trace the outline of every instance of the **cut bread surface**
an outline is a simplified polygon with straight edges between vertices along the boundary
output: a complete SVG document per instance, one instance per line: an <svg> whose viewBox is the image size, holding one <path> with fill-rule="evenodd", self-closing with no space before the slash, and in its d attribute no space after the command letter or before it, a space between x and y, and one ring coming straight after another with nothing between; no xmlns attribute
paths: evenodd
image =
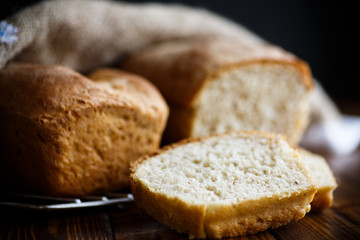
<svg viewBox="0 0 360 240"><path fill-rule="evenodd" d="M276 227L294 219L301 219L309 209L309 204L316 191L316 187L312 181L312 176L297 152L288 145L284 139L277 135L257 132L238 132L214 136L174 145L153 156L141 160L134 167L131 177L131 187L137 204L160 221L180 232L188 233L192 237L213 237L218 238L236 236L265 230L269 227ZM190 222L186 219L193 217L198 220Z"/></svg>
<svg viewBox="0 0 360 240"><path fill-rule="evenodd" d="M260 61L236 65L221 72L210 79L200 92L196 102L191 131L190 136L205 136L211 133L218 133L230 131L235 129L240 130L250 130L254 129L279 133L288 136L288 141L292 143L298 142L307 124L308 109L307 96L307 90L306 86L299 83L303 73L296 65L289 63L270 61Z"/></svg>
<svg viewBox="0 0 360 240"><path fill-rule="evenodd" d="M275 132L285 135L291 144L296 145L299 141L308 123L309 112L308 97L313 84L310 71L307 64L281 49L274 46L264 44L244 42L238 39L232 39L224 37L210 37L206 38L182 39L158 43L131 55L129 59L125 61L123 67L128 70L144 76L157 86L170 106L170 115L164 136L166 143L173 142L186 138L202 136L229 131L248 130L257 130Z"/></svg>
<svg viewBox="0 0 360 240"><path fill-rule="evenodd" d="M156 192L169 194L176 197L180 197L197 204L202 204L215 201L219 203L227 202L227 203L272 196L276 194L290 196L293 190L303 188L308 182L306 178L302 178L304 171L297 171L299 162L288 160L295 157L292 148L286 147L285 142L278 142L254 136L249 136L245 138L235 138L231 135L221 138L212 138L202 141L180 146L175 149L169 150L152 159L144 162L134 176L147 175L142 180ZM282 144L284 149L275 149ZM283 159L285 154L287 158Z"/></svg>

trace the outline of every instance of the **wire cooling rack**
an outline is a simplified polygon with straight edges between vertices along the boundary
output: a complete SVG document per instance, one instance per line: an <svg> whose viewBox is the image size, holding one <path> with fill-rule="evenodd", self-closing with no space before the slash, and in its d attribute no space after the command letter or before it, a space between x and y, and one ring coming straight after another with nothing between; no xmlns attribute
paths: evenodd
<svg viewBox="0 0 360 240"><path fill-rule="evenodd" d="M9 207L26 209L39 210L57 210L72 209L87 208L104 206L115 205L123 203L132 202L133 198L132 194L128 193L110 193L99 196L92 195L84 196L80 198L62 197L55 197L36 195L15 193L1 192L0 195L0 207Z"/></svg>

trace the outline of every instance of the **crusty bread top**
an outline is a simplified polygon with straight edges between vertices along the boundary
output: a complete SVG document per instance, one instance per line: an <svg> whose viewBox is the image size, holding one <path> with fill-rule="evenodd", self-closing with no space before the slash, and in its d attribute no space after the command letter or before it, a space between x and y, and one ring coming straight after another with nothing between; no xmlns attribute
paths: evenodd
<svg viewBox="0 0 360 240"><path fill-rule="evenodd" d="M20 112L30 118L41 116L48 117L57 115L60 112L68 112L74 110L79 110L97 106L102 107L112 105L120 105L131 108L135 106L143 106L141 109L147 112L155 111L160 112L163 110L167 114L167 106L162 97L154 86L142 78L133 75L117 72L117 77L124 76L131 84L133 91L127 89L123 89L104 82L96 83L76 72L64 66L13 63L0 71L0 107L12 112ZM143 101L139 100L138 95L142 95ZM104 72L110 72L110 70L101 70ZM139 92L136 96L133 94ZM98 74L99 78L102 75ZM114 79L116 74L114 73Z"/></svg>
<svg viewBox="0 0 360 240"><path fill-rule="evenodd" d="M232 203L241 201L275 197L279 199L293 195L305 190L315 189L311 173L300 157L297 151L289 146L282 136L269 133L250 131L243 131L216 135L184 141L168 146L152 156L144 157L132 165L131 181L142 182L146 188L157 194L166 195L170 198L184 199L194 205Z"/></svg>
<svg viewBox="0 0 360 240"><path fill-rule="evenodd" d="M244 64L250 64L254 62L271 62L294 65L302 72L303 76L299 84L303 84L307 89L311 89L312 85L311 73L307 64L280 48L262 43L251 43L232 38L211 36L187 39L177 39L156 44L146 48L130 56L123 66L126 69L146 77L153 82L161 91L169 103L181 106L189 106L193 104L199 91L205 83L215 75L234 67L239 67Z"/></svg>
<svg viewBox="0 0 360 240"><path fill-rule="evenodd" d="M61 196L75 196L117 190L128 186L129 162L134 160L143 155L158 149L168 114L168 107L159 92L153 85L142 78L122 72L105 69L97 71L93 75L95 82L65 67L28 64L13 64L0 71L0 112L5 115L0 117L2 136L0 143L5 143L9 150L2 157L4 170L9 169L10 178L15 182L19 182L19 186L38 193Z"/></svg>
<svg viewBox="0 0 360 240"><path fill-rule="evenodd" d="M139 76L128 72L116 69L106 68L100 68L91 73L88 77L97 83L109 93L116 96L126 94L127 97L131 98L136 99L139 107L141 107L144 112L150 112L157 108L161 108L162 112L167 113L163 115L166 117L168 112L168 107L159 90L155 87L150 82Z"/></svg>

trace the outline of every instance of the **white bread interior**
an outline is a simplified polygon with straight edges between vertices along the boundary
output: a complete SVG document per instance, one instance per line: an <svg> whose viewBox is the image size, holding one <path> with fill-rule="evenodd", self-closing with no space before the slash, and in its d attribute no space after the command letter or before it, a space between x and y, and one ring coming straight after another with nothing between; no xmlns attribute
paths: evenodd
<svg viewBox="0 0 360 240"><path fill-rule="evenodd" d="M158 43L131 55L123 64L124 68L147 78L157 86L165 98L170 107L170 115L164 136L167 143L190 137L195 137L235 130L256 130L276 132L286 136L290 144L297 145L308 123L309 111L309 94L313 85L310 71L307 64L280 48L262 43L244 41L222 37L207 37L209 38L179 39Z"/></svg>
<svg viewBox="0 0 360 240"><path fill-rule="evenodd" d="M190 136L204 136L210 133L218 133L230 131L235 129L240 130L251 130L255 129L265 131L270 131L282 134L288 136L288 141L292 143L297 143L301 137L303 131L307 125L309 112L306 86L302 85L299 80L302 78L302 73L297 66L278 62L264 61L265 62L243 64L221 72L208 81L198 96L195 108Z"/></svg>
<svg viewBox="0 0 360 240"><path fill-rule="evenodd" d="M190 237L201 238L209 237L214 238L231 237L263 231L270 227L274 228L293 220L301 219L310 209L310 204L317 189L313 181L311 173L295 149L291 148L283 138L278 135L258 132L237 132L185 141L166 148L152 156L141 159L133 166L132 173L130 177L132 191L137 205L144 209L151 215L161 222L180 232L189 234Z"/></svg>

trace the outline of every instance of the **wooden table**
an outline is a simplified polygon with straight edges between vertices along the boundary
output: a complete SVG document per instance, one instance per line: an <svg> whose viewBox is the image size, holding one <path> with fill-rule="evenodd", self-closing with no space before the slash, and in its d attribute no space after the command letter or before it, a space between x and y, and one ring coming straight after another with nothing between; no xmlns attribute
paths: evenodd
<svg viewBox="0 0 360 240"><path fill-rule="evenodd" d="M93 209L49 212L29 211L0 208L0 239L188 239L185 235L178 234L136 208L132 202L116 206ZM284 226L253 235L241 237L234 239L288 239L292 240L301 239L360 239L360 147L355 153L345 156L335 156L326 151L317 151L326 157L335 175L339 185L334 194L334 202L331 208L319 213L309 213L302 219L296 222L291 222Z"/></svg>

